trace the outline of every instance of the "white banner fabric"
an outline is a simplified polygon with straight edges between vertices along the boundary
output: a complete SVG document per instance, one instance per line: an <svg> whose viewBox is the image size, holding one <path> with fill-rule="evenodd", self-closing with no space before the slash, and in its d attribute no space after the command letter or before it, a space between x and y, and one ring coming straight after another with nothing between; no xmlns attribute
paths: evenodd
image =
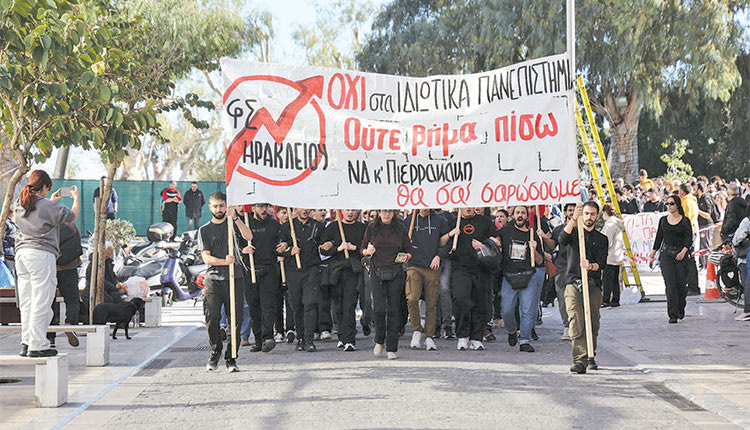
<svg viewBox="0 0 750 430"><path fill-rule="evenodd" d="M569 107L574 95L568 57L564 54L529 61L485 73L417 78L375 74L327 68L256 63L224 58L221 62L224 91L223 101L228 199L230 204L270 203L301 208L403 208L472 207L554 203L580 200L578 161L574 123Z"/></svg>

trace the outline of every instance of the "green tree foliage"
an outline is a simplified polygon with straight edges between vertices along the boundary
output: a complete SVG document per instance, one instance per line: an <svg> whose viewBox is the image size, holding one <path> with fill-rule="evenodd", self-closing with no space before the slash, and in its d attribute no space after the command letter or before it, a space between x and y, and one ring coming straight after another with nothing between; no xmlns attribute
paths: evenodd
<svg viewBox="0 0 750 430"><path fill-rule="evenodd" d="M111 144L115 151L135 142L134 122L156 121L147 115L135 115L126 117L121 106L115 103L113 86L104 76L104 57L113 57L119 66L129 55L108 45L118 28L105 16L96 22L88 19L82 8L74 1L50 0L39 2L27 0L0 1L0 111L1 133L7 136L7 145L20 165L9 181L0 218L0 234L4 228L4 220L8 215L15 186L30 167L31 163L42 161L49 157L53 147L74 146L99 149ZM93 9L102 10L100 4L91 4Z"/></svg>
<svg viewBox="0 0 750 430"><path fill-rule="evenodd" d="M610 163L613 176L622 176L630 181L638 176L638 125L644 106L660 116L664 108L662 96L669 89L678 88L688 101L682 108L695 109L700 98L727 100L741 80L734 61L744 40L735 15L748 7L747 0L688 1L616 0L612 1L578 0L577 5L577 70L584 75L596 113L605 117L611 128ZM376 72L412 75L481 72L520 61L565 52L565 1L543 2L532 0L394 0L380 13L373 24L373 32L357 59L363 69Z"/></svg>
<svg viewBox="0 0 750 430"><path fill-rule="evenodd" d="M667 91L663 98L664 112L663 116L645 115L639 127L641 153L640 160L641 165L654 175L661 175L667 167L652 155L662 152L661 143L669 139L678 140L686 140L690 143L683 159L693 167L697 174L709 176L718 175L727 178L740 178L748 175L750 171L750 141L747 137L747 131L750 126L750 54L741 54L735 62L742 77L742 85L733 92L728 102L706 98L700 99L697 107L692 110L683 109L687 103L685 96L677 91Z"/></svg>
<svg viewBox="0 0 750 430"><path fill-rule="evenodd" d="M677 141L671 139L662 143L661 146L668 149L671 147L671 153L667 153L660 156L660 160L666 164L667 168L664 178L671 180L677 179L681 182L687 182L690 177L693 176L693 170L690 164L684 162L683 159L689 143L684 139Z"/></svg>
<svg viewBox="0 0 750 430"><path fill-rule="evenodd" d="M362 27L376 10L371 1L353 0L335 0L322 5L319 1L315 3L318 18L313 26L300 26L293 34L296 43L305 49L306 63L315 66L322 66L352 69L354 65L354 55L361 50L361 43Z"/></svg>

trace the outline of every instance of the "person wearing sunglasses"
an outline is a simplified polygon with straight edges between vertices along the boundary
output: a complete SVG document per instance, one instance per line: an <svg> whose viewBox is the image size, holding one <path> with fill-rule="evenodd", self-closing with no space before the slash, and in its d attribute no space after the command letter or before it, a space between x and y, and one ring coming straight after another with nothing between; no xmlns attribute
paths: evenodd
<svg viewBox="0 0 750 430"><path fill-rule="evenodd" d="M680 197L671 194L666 200L668 214L660 219L649 263L652 268L659 250L659 260L664 281L667 300L667 309L670 323L677 323L678 319L684 319L687 290L687 277L689 269L689 250L692 243L692 227L690 221L684 215Z"/></svg>

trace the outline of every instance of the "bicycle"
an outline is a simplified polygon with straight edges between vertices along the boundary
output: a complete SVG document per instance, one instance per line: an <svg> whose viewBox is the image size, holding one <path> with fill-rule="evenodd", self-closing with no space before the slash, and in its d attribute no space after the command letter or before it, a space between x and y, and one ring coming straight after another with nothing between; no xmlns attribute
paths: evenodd
<svg viewBox="0 0 750 430"><path fill-rule="evenodd" d="M709 260L717 267L716 276L716 285L721 297L729 303L738 308L743 308L746 298L744 296L743 275L737 263L736 255L731 246L719 245L709 256Z"/></svg>

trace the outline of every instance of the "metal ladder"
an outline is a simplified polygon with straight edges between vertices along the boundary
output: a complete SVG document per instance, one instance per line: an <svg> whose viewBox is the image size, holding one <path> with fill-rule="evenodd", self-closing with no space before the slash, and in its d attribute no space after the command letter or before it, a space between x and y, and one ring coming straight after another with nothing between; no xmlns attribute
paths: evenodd
<svg viewBox="0 0 750 430"><path fill-rule="evenodd" d="M583 79L579 76L576 80L577 93L575 109L576 120L581 141L591 171L592 177L601 205L612 203L615 208L615 215L622 220L620 208L607 164L606 158L596 125L587 92L583 83ZM623 263L622 278L626 287L637 286L643 298L644 292L640 277L626 231L624 226L622 230L626 254L629 258L629 264ZM631 285L626 269L630 269L634 280Z"/></svg>

